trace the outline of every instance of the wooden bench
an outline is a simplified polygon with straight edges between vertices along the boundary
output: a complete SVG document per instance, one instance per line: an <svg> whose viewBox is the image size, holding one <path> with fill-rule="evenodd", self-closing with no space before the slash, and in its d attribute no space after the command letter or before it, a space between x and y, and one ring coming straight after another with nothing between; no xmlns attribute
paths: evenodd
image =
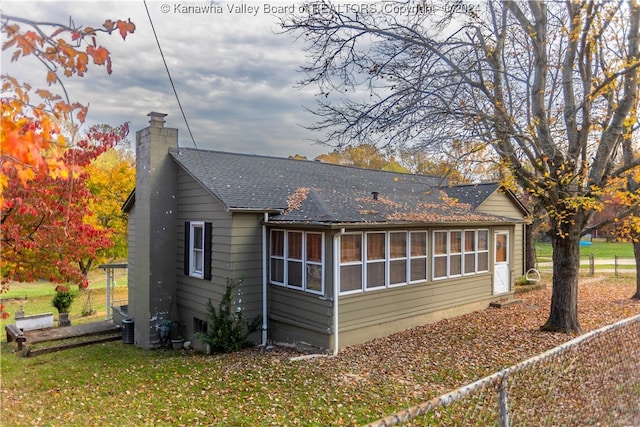
<svg viewBox="0 0 640 427"><path fill-rule="evenodd" d="M26 340L26 338L22 330L21 330L14 324L7 324L5 328L7 338L7 342L17 341L18 346L18 350L22 350L23 344Z"/></svg>

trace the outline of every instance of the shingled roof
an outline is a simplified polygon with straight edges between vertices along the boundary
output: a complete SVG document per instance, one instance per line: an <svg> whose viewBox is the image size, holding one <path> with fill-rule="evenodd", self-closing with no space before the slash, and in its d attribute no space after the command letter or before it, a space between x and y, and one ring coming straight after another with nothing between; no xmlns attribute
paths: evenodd
<svg viewBox="0 0 640 427"><path fill-rule="evenodd" d="M494 193L498 191L502 192L514 202L526 217L529 213L527 209L515 195L514 193L501 187L499 183L493 182L488 183L468 184L459 185L444 189L449 197L456 200L459 204L465 204L470 206L471 208L476 209Z"/></svg>
<svg viewBox="0 0 640 427"><path fill-rule="evenodd" d="M230 211L265 211L274 213L270 221L304 222L311 223L344 223L465 222L513 222L514 219L476 212L475 208L482 196L491 194L489 186L480 190L469 186L470 192L463 189L442 187L442 179L437 177L364 169L320 162L185 148L181 148L170 153L177 163L216 198ZM454 196L449 193L452 189L456 189ZM460 201L454 204L453 197Z"/></svg>

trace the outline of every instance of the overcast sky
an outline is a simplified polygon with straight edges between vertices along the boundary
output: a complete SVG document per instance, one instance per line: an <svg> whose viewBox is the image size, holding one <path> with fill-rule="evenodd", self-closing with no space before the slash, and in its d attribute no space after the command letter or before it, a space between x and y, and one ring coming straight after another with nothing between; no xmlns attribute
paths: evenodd
<svg viewBox="0 0 640 427"><path fill-rule="evenodd" d="M304 76L297 71L305 57L302 44L296 43L290 35L279 34L275 19L265 5L272 7L288 5L293 3L273 0L216 2L222 9L216 13L184 13L180 7L211 4L207 2L187 1L183 2L148 0L147 5L181 102L198 147L251 154L262 154L286 157L296 153L310 158L331 151L330 147L315 144L312 139L322 137L304 128L314 121L313 115L304 109L315 107L314 88L296 89L296 82ZM130 139L135 141L135 131L148 126L147 112L154 111L168 114L166 126L178 128L181 146L193 146L180 111L158 49L143 1L28 1L2 0L2 13L36 20L68 23L71 16L76 25L99 27L108 19L132 19L137 30L124 41L118 34L98 36L100 43L110 50L113 63L113 73L109 76L103 67L91 67L85 77L67 79L66 86L71 99L89 105L88 124L107 123L115 126L126 121L131 123ZM46 88L44 67L32 58L25 58L11 64L9 53L2 52L2 74L9 74L38 88ZM255 7L232 10L228 9L242 4Z"/></svg>

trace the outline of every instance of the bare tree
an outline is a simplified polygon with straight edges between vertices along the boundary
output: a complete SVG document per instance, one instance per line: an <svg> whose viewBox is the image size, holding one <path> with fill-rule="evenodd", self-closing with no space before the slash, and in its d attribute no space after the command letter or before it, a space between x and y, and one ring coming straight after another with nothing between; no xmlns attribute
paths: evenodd
<svg viewBox="0 0 640 427"><path fill-rule="evenodd" d="M317 85L324 96L319 98L317 130L325 131L327 140L347 144L365 141L384 145L411 142L425 151L445 152L454 141L462 141L475 149L482 144L493 149L512 177L544 207L551 221L553 253L553 291L549 317L542 329L557 331L581 331L577 314L580 236L600 202L601 189L636 162L616 169L615 156L621 143L625 123L637 121L640 7L637 0L614 2L583 0L547 3L539 0L474 3L456 2L445 5L439 2L388 1L357 6L323 1L307 3L302 13L282 19L282 29L305 41L310 60L302 68L307 77L301 85Z"/></svg>

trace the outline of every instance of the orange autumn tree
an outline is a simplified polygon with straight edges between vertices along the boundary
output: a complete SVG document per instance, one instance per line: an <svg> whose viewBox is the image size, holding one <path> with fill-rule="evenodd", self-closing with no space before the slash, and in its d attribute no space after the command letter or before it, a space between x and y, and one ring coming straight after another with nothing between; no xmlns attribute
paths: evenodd
<svg viewBox="0 0 640 427"><path fill-rule="evenodd" d="M127 219L121 208L135 185L135 165L133 155L117 146L108 150L97 158L87 167L88 177L86 185L92 196L89 203L89 209L93 214L85 218L86 222L93 224L96 228L111 230L111 241L113 245L98 253L98 257L84 260L81 265L82 269L86 271L96 262L107 262L119 259L126 258L128 249L127 232ZM101 126L102 130L113 129L108 126Z"/></svg>
<svg viewBox="0 0 640 427"><path fill-rule="evenodd" d="M124 39L135 31L135 25L129 20L107 20L100 28L77 26L71 20L68 25L49 22L39 22L4 14L1 19L3 42L3 50L11 52L11 61L18 61L25 57L32 57L44 67L47 86L58 85L62 94L54 93L47 89L34 89L32 85L7 75L2 75L0 151L0 204L2 227L2 291L7 290L7 282L12 279L32 280L39 277L46 277L56 281L72 280L83 284L83 278L77 276L77 260L60 252L57 258L33 258L32 254L42 249L44 244L63 239L78 240L77 232L89 237L94 231L82 221L85 213L81 210L79 219L74 209L84 209L84 194L73 195L83 184L84 167L114 141L109 136L98 138L104 146L91 144L77 137L79 127L85 120L88 108L80 103L71 101L62 78L83 77L89 70L90 64L104 68L111 75L112 67L110 52L96 41L102 35L118 34ZM63 217L62 221L53 221L45 228L46 214L57 210ZM39 215L43 224L37 221L30 227L15 227L29 217ZM66 199L54 197L52 193L61 188L70 190ZM71 131L61 130L60 122L71 122ZM39 238L47 232L51 234L51 239ZM79 239L80 244L86 243L88 239ZM30 258L38 262L22 262ZM0 315L6 315L0 305ZM25 200L32 200L31 204L25 205ZM59 244L56 250L63 250Z"/></svg>
<svg viewBox="0 0 640 427"><path fill-rule="evenodd" d="M13 16L2 15L3 50L12 50L12 62L33 55L46 71L46 82L50 86L57 82L62 88L63 96L44 89L32 90L32 86L7 75L2 75L2 127L0 151L0 164L3 173L0 178L0 190L7 186L5 171L9 168L15 168L19 178L25 185L39 173L46 173L54 176L69 177L71 165L65 165L61 158L64 151L69 145L70 135L63 135L58 126L59 120L69 120L76 126L84 122L88 108L77 102L70 101L61 77L84 76L91 62L98 66L105 66L108 73L112 71L110 53L106 48L97 44L98 34L111 34L116 30L123 39L135 31L135 25L129 20L108 20L99 28L77 26L72 22L68 25L46 22L37 22ZM32 101L33 92L40 101Z"/></svg>
<svg viewBox="0 0 640 427"><path fill-rule="evenodd" d="M89 176L87 168L96 157L125 137L128 129L125 124L115 132L104 133L94 128L90 129L87 136L74 147L66 149L60 160L65 164L73 164L80 172L67 179L47 174L38 174L24 186L18 176L17 168L7 171L8 185L3 192L2 221L0 225L2 236L3 251L2 280L28 282L43 278L55 283L72 282L86 288L88 284L85 273L81 267L86 260L95 259L101 251L113 246L111 228L98 227L86 219L94 215L90 208L93 196L86 184Z"/></svg>

